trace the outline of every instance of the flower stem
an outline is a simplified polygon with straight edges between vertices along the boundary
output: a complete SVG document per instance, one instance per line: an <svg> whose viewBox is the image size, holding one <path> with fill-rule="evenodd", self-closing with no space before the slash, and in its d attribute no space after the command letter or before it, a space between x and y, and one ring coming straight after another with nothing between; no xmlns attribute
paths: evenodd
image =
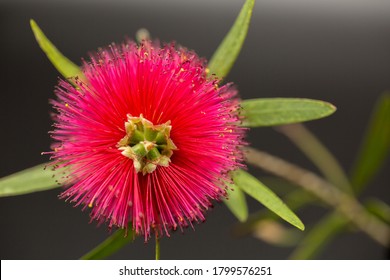
<svg viewBox="0 0 390 280"><path fill-rule="evenodd" d="M156 233L155 240L155 260L160 260L160 239Z"/></svg>
<svg viewBox="0 0 390 280"><path fill-rule="evenodd" d="M248 163L274 174L296 184L317 197L335 209L349 220L360 229L380 244L386 247L389 245L390 231L390 227L366 211L364 207L353 197L342 191L324 179L311 172L277 157L252 148L247 148L245 155Z"/></svg>

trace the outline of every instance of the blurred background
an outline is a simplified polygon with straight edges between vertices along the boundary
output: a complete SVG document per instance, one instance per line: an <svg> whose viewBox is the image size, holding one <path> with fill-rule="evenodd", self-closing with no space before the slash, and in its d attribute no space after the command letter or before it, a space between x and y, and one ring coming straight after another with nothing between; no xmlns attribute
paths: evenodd
<svg viewBox="0 0 390 280"><path fill-rule="evenodd" d="M334 0L330 1L306 0L257 0L248 36L241 53L227 80L237 84L242 98L269 97L301 97L325 100L337 105L338 111L330 117L306 124L337 157L344 168L349 171L354 161L376 100L383 91L390 89L390 0ZM0 0L0 23L1 145L2 146L0 177L49 160L41 152L48 151L51 141L47 133L51 128L49 99L54 97L53 90L59 75L38 46L30 29L29 18L35 19L47 36L65 55L78 64L89 52L113 42L120 42L126 37L132 38L138 29L147 28L152 36L166 42L173 40L197 52L200 56L209 58L231 26L244 1L240 0L143 0L67 0ZM0 199L0 255L2 259L77 259L109 236L106 226L97 227L95 223L89 224L88 214L57 198L60 188L50 191ZM238 238L231 232L237 221L222 203L216 203L214 209L208 212L206 222L182 233L176 232L169 238L161 239L162 259L287 259L293 249L289 247L274 246L250 235ZM380 259L389 257L387 250L362 233L350 232L338 235L317 258L324 259ZM314 165L285 137L271 128L260 128L249 132L248 140L253 146L279 156L318 173ZM378 197L390 204L390 165L388 161L360 198L372 196ZM141 237L111 257L129 259L152 259L154 255L154 241L144 244ZM328 212L327 207L311 206L297 213L308 229ZM250 213L263 209L260 204L248 198ZM267 175L257 170L253 170L257 177Z"/></svg>

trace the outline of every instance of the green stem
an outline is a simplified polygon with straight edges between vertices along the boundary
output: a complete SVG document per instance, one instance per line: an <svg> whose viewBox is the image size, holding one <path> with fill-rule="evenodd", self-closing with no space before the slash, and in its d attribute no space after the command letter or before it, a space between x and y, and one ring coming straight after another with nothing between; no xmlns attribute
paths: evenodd
<svg viewBox="0 0 390 280"><path fill-rule="evenodd" d="M155 260L160 260L160 239L156 233L155 242Z"/></svg>

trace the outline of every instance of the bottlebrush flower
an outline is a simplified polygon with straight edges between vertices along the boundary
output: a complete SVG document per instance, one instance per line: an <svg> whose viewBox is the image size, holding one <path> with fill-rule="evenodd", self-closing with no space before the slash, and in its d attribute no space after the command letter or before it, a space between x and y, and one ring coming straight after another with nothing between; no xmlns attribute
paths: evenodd
<svg viewBox="0 0 390 280"><path fill-rule="evenodd" d="M131 41L118 46L113 45L92 55L89 62L83 65L84 80L74 79L72 84L61 79L56 90L57 100L51 102L57 111L52 137L56 142L50 155L60 167L68 166L71 170L70 175L63 180L69 187L60 196L85 207L91 207L91 220L97 220L101 223L108 221L109 227L116 226L127 229L129 221L137 234L143 234L146 241L154 231L159 235L169 235L171 229L182 228L205 219L204 213L212 204L212 200L219 200L226 195L226 183L229 179L228 172L242 166L242 154L241 149L244 131L239 125L237 90L230 84L219 87L217 78L208 78L205 63L193 52L173 44L161 47L159 43L144 42L139 45Z"/></svg>

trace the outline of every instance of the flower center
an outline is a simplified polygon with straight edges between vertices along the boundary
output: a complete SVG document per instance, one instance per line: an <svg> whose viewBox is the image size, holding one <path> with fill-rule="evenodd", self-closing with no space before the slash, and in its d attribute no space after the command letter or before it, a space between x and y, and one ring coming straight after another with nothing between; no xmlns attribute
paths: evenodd
<svg viewBox="0 0 390 280"><path fill-rule="evenodd" d="M143 175L151 173L156 169L158 165L166 167L169 166L171 156L177 148L170 138L170 132L172 128L169 121L160 125L155 125L151 122L143 117L142 113L139 117L134 117L130 115L126 115L128 120L125 123L126 135L118 142L117 146L119 150L121 150L123 155L133 160L134 167L137 173L142 171Z"/></svg>

